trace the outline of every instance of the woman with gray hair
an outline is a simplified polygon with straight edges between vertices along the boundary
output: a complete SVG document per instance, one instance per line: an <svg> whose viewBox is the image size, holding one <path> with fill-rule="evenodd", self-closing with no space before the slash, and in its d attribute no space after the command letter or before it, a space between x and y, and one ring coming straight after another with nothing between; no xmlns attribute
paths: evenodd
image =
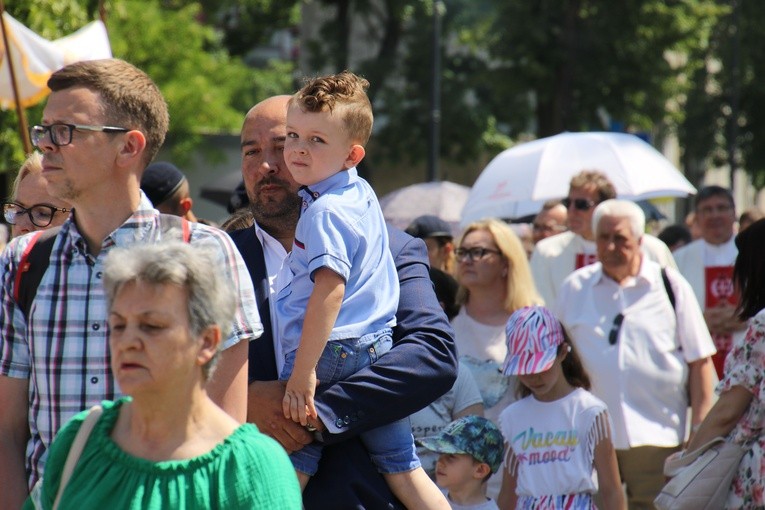
<svg viewBox="0 0 765 510"><path fill-rule="evenodd" d="M109 305L111 368L124 396L114 402L104 401L99 415L98 408L80 413L61 429L50 449L38 504L43 508L230 508L301 509L301 496L295 472L284 450L272 439L260 433L253 424L242 425L216 406L204 390L235 311L235 296L213 267L214 257L203 248L175 242L113 250L104 262L104 283ZM75 466L68 479L66 470L69 465ZM77 445L85 442L78 459Z"/></svg>

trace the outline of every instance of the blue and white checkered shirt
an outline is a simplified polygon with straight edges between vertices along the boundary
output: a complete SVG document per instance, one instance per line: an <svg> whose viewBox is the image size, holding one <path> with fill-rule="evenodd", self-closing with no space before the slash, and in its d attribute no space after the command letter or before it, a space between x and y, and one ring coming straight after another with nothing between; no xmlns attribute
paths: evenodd
<svg viewBox="0 0 765 510"><path fill-rule="evenodd" d="M88 253L87 244L71 219L66 221L58 234L53 247L49 266L39 286L27 320L13 297L13 284L21 256L30 239L28 235L12 240L0 258L2 281L0 319L0 375L29 380L29 424L31 436L26 451L28 477L30 488L43 472L47 451L57 431L75 414L104 400L112 400L120 396L110 365L107 320L107 303L102 284L103 261L112 248L159 241L169 233L162 233L158 213L142 193L139 209L122 225L104 240L99 254L95 257ZM238 251L224 231L191 222L191 243L215 246L220 261L213 267L225 272L237 289L239 304L231 334L224 344L224 348L261 336L262 328L248 271Z"/></svg>

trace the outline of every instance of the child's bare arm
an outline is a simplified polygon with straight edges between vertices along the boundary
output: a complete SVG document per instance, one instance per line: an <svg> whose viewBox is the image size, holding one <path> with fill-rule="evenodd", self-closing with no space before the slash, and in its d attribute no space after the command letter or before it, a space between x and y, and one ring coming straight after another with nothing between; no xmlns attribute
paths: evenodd
<svg viewBox="0 0 765 510"><path fill-rule="evenodd" d="M341 276L327 268L320 268L314 272L314 287L306 307L300 344L296 354L294 369L288 381L282 406L285 416L306 426L308 415L315 418L317 414L314 405L314 396L317 382L315 367L325 347L339 313L345 290L345 282Z"/></svg>
<svg viewBox="0 0 765 510"><path fill-rule="evenodd" d="M518 467L517 461L509 444L505 442L505 462L502 466L502 478L501 489L496 501L497 505L500 509L515 509L517 501L516 489L517 485Z"/></svg>
<svg viewBox="0 0 765 510"><path fill-rule="evenodd" d="M603 500L603 506L604 510L622 510L626 508L624 496L615 450L611 441L610 437L605 437L594 447L594 466L597 471L599 490Z"/></svg>

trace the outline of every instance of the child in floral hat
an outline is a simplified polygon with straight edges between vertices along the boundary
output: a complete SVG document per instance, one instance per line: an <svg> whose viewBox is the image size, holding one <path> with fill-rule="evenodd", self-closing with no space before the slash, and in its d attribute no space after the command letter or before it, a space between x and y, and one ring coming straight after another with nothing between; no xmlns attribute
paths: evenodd
<svg viewBox="0 0 765 510"><path fill-rule="evenodd" d="M496 503L485 495L485 484L489 477L500 468L504 452L504 441L500 431L489 419L469 414L450 423L438 435L420 439L419 444L427 449L440 454L436 466L436 484L447 491L447 498L453 510L498 510Z"/></svg>
<svg viewBox="0 0 765 510"><path fill-rule="evenodd" d="M536 306L522 308L513 313L506 324L507 354L503 369L503 374L518 376L518 401L507 407L500 415L500 426L506 442L506 463L498 502L502 509L544 508L549 509L595 509L592 496L600 491L605 509L624 509L624 503L615 451L611 439L611 425L606 405L589 392L589 379L561 324L546 307ZM597 470L597 485L593 479L593 469Z"/></svg>

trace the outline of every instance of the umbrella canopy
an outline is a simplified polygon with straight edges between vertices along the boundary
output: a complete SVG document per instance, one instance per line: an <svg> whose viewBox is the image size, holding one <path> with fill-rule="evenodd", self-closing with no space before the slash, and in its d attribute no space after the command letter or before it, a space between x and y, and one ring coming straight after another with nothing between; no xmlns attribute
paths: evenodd
<svg viewBox="0 0 765 510"><path fill-rule="evenodd" d="M604 132L583 132L561 134L518 145L502 152L489 163L476 180L462 214L462 224L485 217L513 218L538 212L545 200L564 197L567 193L571 177L582 170L597 170L603 172L613 183L620 198L636 200L660 197L683 197L696 192L695 188L669 160L645 141L631 134Z"/></svg>
<svg viewBox="0 0 765 510"><path fill-rule="evenodd" d="M449 223L455 236L459 233L459 226L461 219L461 213L470 192L470 188L466 186L447 181L439 181L414 184L393 191L380 198L380 204L386 221L397 227L404 229L416 218L424 214L434 215Z"/></svg>

